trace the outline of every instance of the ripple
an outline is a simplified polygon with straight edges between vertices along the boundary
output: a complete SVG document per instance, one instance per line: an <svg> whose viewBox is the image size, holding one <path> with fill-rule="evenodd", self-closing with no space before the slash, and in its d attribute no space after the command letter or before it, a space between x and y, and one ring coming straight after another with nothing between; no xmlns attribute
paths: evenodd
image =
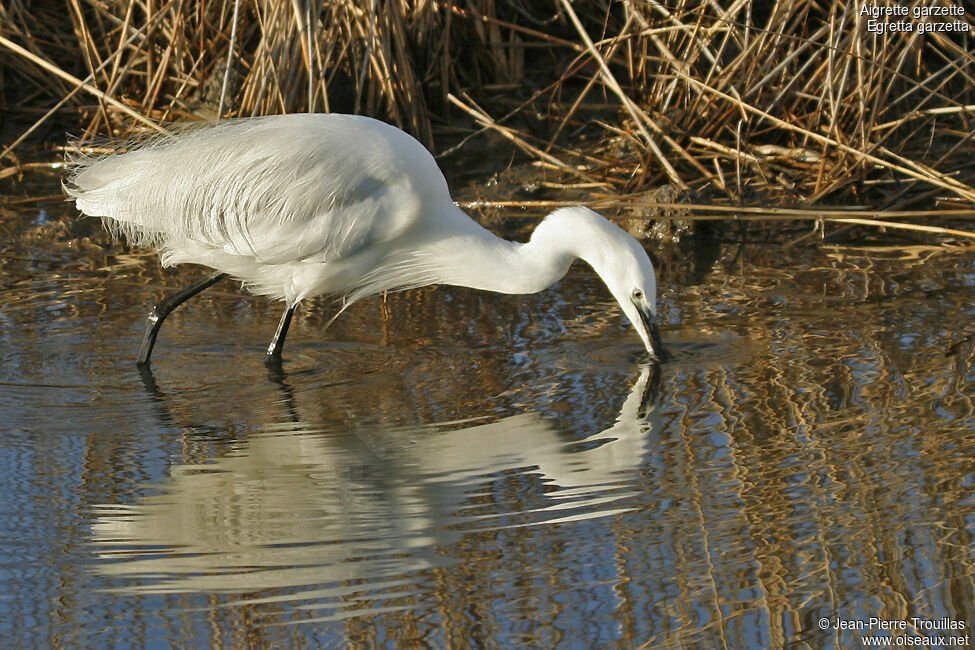
<svg viewBox="0 0 975 650"><path fill-rule="evenodd" d="M548 349L539 353L552 357L557 357L563 367L574 369L632 369L633 366L652 362L644 346L627 333L616 336L606 336L599 339L576 342L563 342L558 349ZM665 348L672 358L664 363L664 367L672 366L721 365L736 361L747 354L747 346L740 340L729 335L722 338L694 336L687 332L670 330L663 333Z"/></svg>

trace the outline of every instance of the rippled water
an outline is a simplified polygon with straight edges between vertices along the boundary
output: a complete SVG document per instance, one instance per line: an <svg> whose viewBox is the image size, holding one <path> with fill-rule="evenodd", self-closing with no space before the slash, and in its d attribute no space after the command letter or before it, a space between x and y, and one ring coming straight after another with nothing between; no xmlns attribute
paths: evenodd
<svg viewBox="0 0 975 650"><path fill-rule="evenodd" d="M640 344L599 281L581 265L551 290L529 297L500 296L453 288L425 289L359 303L323 332L334 306L324 302L306 308L291 327L283 373L269 373L261 361L280 308L221 283L173 313L161 332L151 375L135 368L145 309L167 291L202 275L202 269L160 270L154 259L112 247L54 207L5 214L0 223L0 634L8 647L204 646L247 647L390 646L854 647L864 632L832 629L841 621L945 619L971 627L975 620L975 369L975 254L924 247L793 249L693 243L661 265L661 311L673 360L659 369L643 363Z"/></svg>

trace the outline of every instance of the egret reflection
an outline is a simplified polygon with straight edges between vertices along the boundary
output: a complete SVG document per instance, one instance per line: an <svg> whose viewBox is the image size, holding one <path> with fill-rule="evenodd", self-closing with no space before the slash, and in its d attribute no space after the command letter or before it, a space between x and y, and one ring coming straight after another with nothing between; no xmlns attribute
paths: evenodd
<svg viewBox="0 0 975 650"><path fill-rule="evenodd" d="M242 592L278 587L313 587L318 598L338 597L347 587L342 584L351 579L375 581L392 580L404 573L449 563L449 554L436 553L433 548L453 544L466 532L603 517L621 512L624 497L631 496L633 479L657 437L656 397L658 393L659 367L643 366L611 427L579 440L536 413L523 413L480 425L372 426L341 433L318 430L309 421L269 425L248 437L231 453L203 464L175 464L157 492L132 505L97 505L92 534L98 558L96 572L134 579L124 590L147 593L202 591ZM496 490L498 481L514 481L519 487L515 502L499 494L486 505L477 497Z"/></svg>

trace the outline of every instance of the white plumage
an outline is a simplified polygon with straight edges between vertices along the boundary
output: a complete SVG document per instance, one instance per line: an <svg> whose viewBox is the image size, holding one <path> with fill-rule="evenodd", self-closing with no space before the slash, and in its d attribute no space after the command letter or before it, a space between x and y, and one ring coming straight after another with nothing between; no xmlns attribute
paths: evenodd
<svg viewBox="0 0 975 650"><path fill-rule="evenodd" d="M334 114L297 114L222 121L210 126L182 127L174 136L153 138L125 153L99 158L78 157L65 189L85 215L102 218L112 232L159 251L164 265L199 263L242 281L251 291L287 302L286 319L301 299L322 294L340 294L347 305L371 294L439 283L510 293L535 293L560 279L575 258L585 259L605 281L653 356L662 353L654 317L656 288L653 266L639 243L615 225L585 207L563 208L546 217L526 244L505 241L479 226L452 203L446 181L432 156L420 143L399 129L367 117ZM288 322L283 320L268 357L278 360ZM208 284L184 295L156 318L155 331L170 310ZM140 364L148 361L155 333L144 346Z"/></svg>

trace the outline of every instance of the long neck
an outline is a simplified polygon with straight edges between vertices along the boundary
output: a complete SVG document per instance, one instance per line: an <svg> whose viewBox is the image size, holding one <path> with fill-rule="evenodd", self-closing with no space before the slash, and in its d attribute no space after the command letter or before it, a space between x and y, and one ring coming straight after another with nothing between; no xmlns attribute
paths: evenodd
<svg viewBox="0 0 975 650"><path fill-rule="evenodd" d="M439 242L436 252L436 273L440 283L510 294L525 294L538 292L550 286L563 277L571 263L578 257L570 235L542 222L527 243L511 242L494 235L465 216L462 227L453 235Z"/></svg>

